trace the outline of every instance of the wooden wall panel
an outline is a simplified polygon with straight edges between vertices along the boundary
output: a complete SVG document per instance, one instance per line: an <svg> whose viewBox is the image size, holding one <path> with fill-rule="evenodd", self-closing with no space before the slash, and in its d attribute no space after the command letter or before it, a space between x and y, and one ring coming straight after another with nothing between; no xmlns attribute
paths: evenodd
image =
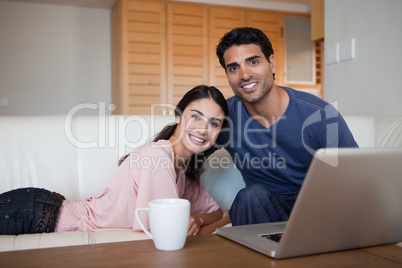
<svg viewBox="0 0 402 268"><path fill-rule="evenodd" d="M277 67L275 76L276 84L287 86L284 82L285 47L284 34L284 17L287 13L214 5L157 0L118 0L112 9L111 17L112 39L112 101L118 107L113 113L132 114L169 113L186 92L195 86L202 84L215 86L221 90L227 99L234 95L228 83L224 69L220 66L215 50L222 36L234 28L247 26L259 28L269 37L273 46ZM322 77L318 76L316 87L321 87ZM154 104L159 105L158 110L152 112L150 108ZM316 49L317 60L322 50ZM167 104L167 109L163 109L163 104ZM317 74L321 71L319 64Z"/></svg>
<svg viewBox="0 0 402 268"><path fill-rule="evenodd" d="M272 44L276 61L276 65L275 84L282 85L284 81L284 65L285 61L284 52L284 18L282 14L276 12L262 11L251 10L247 12L247 26L257 28L264 32L270 40L271 44Z"/></svg>
<svg viewBox="0 0 402 268"><path fill-rule="evenodd" d="M112 88L111 97L112 102L115 106L113 113L121 113L123 104L121 101L122 74L121 67L121 56L122 50L121 41L121 2L118 0L111 10L111 70L111 84Z"/></svg>
<svg viewBox="0 0 402 268"><path fill-rule="evenodd" d="M121 26L119 34L120 44L120 54L119 63L121 75L119 88L113 90L119 92L120 97L117 112L124 114L149 114L153 112L150 109L152 104L165 102L166 98L166 14L165 3L127 0L117 1L121 7L119 13Z"/></svg>
<svg viewBox="0 0 402 268"><path fill-rule="evenodd" d="M219 42L223 35L233 29L233 28L246 26L245 11L241 9L226 7L220 7L209 7L209 29L210 55L209 59L210 61L209 65L210 77L210 84L220 89L226 98L233 96L233 92L227 81L225 70L223 68L220 64L215 52L217 46Z"/></svg>
<svg viewBox="0 0 402 268"><path fill-rule="evenodd" d="M202 84L208 84L208 48L207 27L208 23L207 16L207 7L204 5L180 3L167 3L167 92L167 103L176 105L186 92L195 86Z"/></svg>
<svg viewBox="0 0 402 268"><path fill-rule="evenodd" d="M311 40L314 41L323 41L325 36L325 1L323 0L311 0Z"/></svg>

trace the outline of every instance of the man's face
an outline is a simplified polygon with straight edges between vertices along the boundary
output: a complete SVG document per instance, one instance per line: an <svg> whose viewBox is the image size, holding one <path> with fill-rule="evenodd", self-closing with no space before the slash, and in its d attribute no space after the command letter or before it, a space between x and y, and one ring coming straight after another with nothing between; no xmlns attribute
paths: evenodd
<svg viewBox="0 0 402 268"><path fill-rule="evenodd" d="M269 93L274 83L273 74L276 70L275 59L273 53L270 57L268 62L258 45L248 44L247 45L233 46L226 50L224 54L224 58L226 67L226 74L230 85L235 95L241 98L246 102L251 103L257 102Z"/></svg>

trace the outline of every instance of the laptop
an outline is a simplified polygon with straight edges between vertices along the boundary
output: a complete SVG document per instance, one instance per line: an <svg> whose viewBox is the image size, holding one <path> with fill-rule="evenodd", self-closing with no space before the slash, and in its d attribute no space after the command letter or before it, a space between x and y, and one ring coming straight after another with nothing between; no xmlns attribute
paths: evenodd
<svg viewBox="0 0 402 268"><path fill-rule="evenodd" d="M280 259L380 245L401 242L402 238L402 148L372 148L368 149L348 148L319 149L315 154L288 221L217 228L217 234L227 238L273 258Z"/></svg>

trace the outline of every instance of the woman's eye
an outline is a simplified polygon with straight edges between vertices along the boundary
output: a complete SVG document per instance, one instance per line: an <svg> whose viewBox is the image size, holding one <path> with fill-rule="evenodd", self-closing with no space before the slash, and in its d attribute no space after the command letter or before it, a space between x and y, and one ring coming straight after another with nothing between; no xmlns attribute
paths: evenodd
<svg viewBox="0 0 402 268"><path fill-rule="evenodd" d="M218 124L214 122L210 122L210 125L213 127L218 127Z"/></svg>
<svg viewBox="0 0 402 268"><path fill-rule="evenodd" d="M200 120L200 117L197 115L192 115L192 117L196 120Z"/></svg>

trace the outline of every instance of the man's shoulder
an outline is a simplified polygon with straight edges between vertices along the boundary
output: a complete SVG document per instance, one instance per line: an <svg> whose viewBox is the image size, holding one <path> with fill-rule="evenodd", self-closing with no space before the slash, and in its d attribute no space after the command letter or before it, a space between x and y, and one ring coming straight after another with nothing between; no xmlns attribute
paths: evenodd
<svg viewBox="0 0 402 268"><path fill-rule="evenodd" d="M239 97L235 95L227 99L226 100L229 107L235 105L235 104L240 102L242 101L240 97L239 99Z"/></svg>
<svg viewBox="0 0 402 268"><path fill-rule="evenodd" d="M329 120L332 121L343 121L343 118L336 107L336 105L331 104L320 98L312 94L305 92L289 88L284 88L289 94L290 98L292 102L290 110L288 113L288 119L293 119L298 120L305 119L302 121L304 124L306 119L311 120L315 120L319 118L323 118L322 122Z"/></svg>
<svg viewBox="0 0 402 268"><path fill-rule="evenodd" d="M234 95L226 100L227 102L229 113L229 117L231 118L241 116L239 115L245 112L245 108L242 99L239 97Z"/></svg>
<svg viewBox="0 0 402 268"><path fill-rule="evenodd" d="M281 87L287 91L291 99L293 99L296 103L304 105L308 105L315 106L320 108L324 108L329 105L329 103L315 95L311 94L311 93L286 87Z"/></svg>
<svg viewBox="0 0 402 268"><path fill-rule="evenodd" d="M297 106L296 110L301 111L299 110L304 111L308 113L311 112L320 111L324 112L325 111L330 111L334 109L336 110L333 106L333 105L318 97L310 93L286 87L281 87L288 92L289 97L291 105L292 106Z"/></svg>

